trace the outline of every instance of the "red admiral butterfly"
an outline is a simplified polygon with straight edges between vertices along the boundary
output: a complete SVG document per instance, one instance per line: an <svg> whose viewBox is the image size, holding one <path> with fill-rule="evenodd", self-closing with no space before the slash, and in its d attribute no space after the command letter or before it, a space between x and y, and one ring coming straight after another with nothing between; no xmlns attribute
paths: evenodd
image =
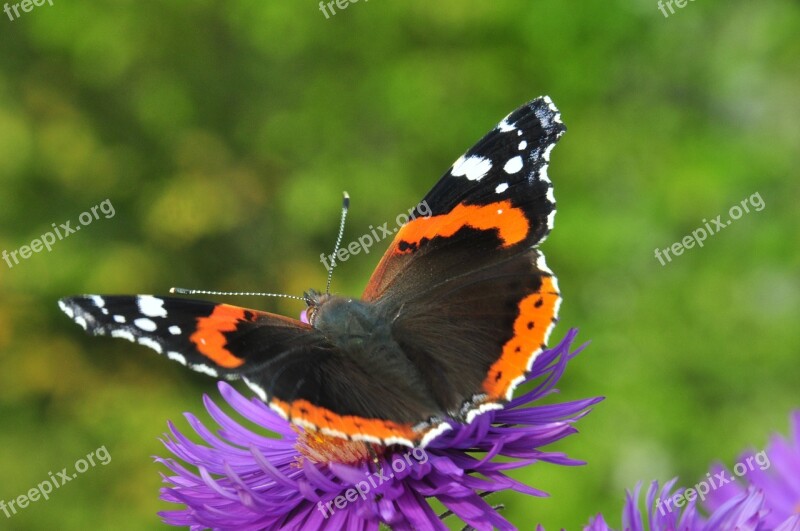
<svg viewBox="0 0 800 531"><path fill-rule="evenodd" d="M293 423L325 435L380 444L425 445L449 427L447 419L467 423L486 410L501 408L510 398L546 342L556 320L560 299L557 283L538 248L554 225L555 201L547 170L550 152L565 129L555 106L548 97L540 97L512 112L452 166L425 197L428 217L415 212L397 233L359 299L310 291L305 294L308 323L271 313L211 302L158 296L78 296L59 300L60 309L90 333L122 338L142 344L197 371L228 379L242 379L260 398Z"/></svg>

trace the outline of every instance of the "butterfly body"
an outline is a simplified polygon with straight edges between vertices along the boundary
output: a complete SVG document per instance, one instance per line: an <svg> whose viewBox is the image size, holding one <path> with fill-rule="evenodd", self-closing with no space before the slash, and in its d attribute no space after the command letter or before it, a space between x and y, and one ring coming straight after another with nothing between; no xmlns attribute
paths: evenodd
<svg viewBox="0 0 800 531"><path fill-rule="evenodd" d="M372 401L379 402L379 397L389 393L397 396L396 403L403 406L397 409L396 416L407 422L443 417L443 410L434 400L431 391L427 389L417 367L411 362L394 335L391 318L380 305L356 299L322 294L308 309L310 325L329 342L332 351L336 352L349 367L347 379L351 384L356 377L374 380L372 385L386 388ZM363 404L364 407L341 411L346 414L370 415L369 404ZM408 404L416 404L411 409Z"/></svg>
<svg viewBox="0 0 800 531"><path fill-rule="evenodd" d="M546 264L539 246L552 228L556 205L547 171L551 149L565 130L555 107L547 97L537 99L515 110L453 164L423 200L427 209L414 208L410 221L401 227L378 265L360 299L309 291L305 294L307 322L257 310L205 301L144 295L126 296L76 296L58 301L63 311L91 334L124 338L151 348L173 360L217 378L241 379L263 400L291 422L324 435L379 444L426 445L455 422L468 423L487 410L501 408L530 369L536 356L544 348L557 316L560 298L556 280Z"/></svg>

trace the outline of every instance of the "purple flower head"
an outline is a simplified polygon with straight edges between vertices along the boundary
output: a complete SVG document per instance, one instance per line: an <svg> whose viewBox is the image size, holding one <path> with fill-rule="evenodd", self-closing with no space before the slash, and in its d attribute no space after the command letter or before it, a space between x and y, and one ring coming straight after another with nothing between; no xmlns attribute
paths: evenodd
<svg viewBox="0 0 800 531"><path fill-rule="evenodd" d="M762 520L763 512L763 495L754 488L731 500L708 518L698 513L696 494L688 494L689 489L673 489L677 478L668 481L659 491L659 483L654 481L647 490L644 511L640 508L640 498L641 484L637 485L633 492L628 491L622 517L622 529L626 531L698 531L749 530L763 529L753 526ZM607 524L602 515L598 515L585 526L583 531L613 531L614 528ZM673 507L672 500L680 499L680 507Z"/></svg>
<svg viewBox="0 0 800 531"><path fill-rule="evenodd" d="M800 522L800 410L793 412L790 418L790 437L786 439L774 433L765 450L760 452L748 451L742 454L731 472L720 464L713 465L711 472L714 478L726 478L727 482L709 494L706 505L712 511L727 503L730 499L741 495L744 491L754 488L763 493L766 516L764 518L765 529L776 528L793 517ZM717 483L721 483L721 479L717 479ZM800 523L796 527L800 531Z"/></svg>
<svg viewBox="0 0 800 531"><path fill-rule="evenodd" d="M787 440L777 435L773 436L766 450L756 453L751 451L743 454L731 472L720 465L714 465L704 478L691 488L672 490L677 479L669 480L659 492L658 482L653 482L648 490L645 502L646 518L639 506L640 484L632 493L628 492L622 518L622 529L633 531L706 531L753 530L800 531L800 411L795 411L791 419L792 440ZM602 515L597 515L583 530L588 531L609 531L613 529L605 521Z"/></svg>
<svg viewBox="0 0 800 531"><path fill-rule="evenodd" d="M536 401L552 393L569 360L581 350L569 351L577 332L572 329L558 346L540 353L527 380L538 380L534 388L509 402L503 409L485 412L468 425L457 424L424 448L384 447L350 442L303 431L291 425L256 398L246 399L226 383L218 384L222 396L237 413L257 427L258 433L229 417L206 396L204 405L220 429L213 433L190 414L186 414L189 424L206 443L199 445L180 433L172 423L163 444L179 459L156 458L170 470L161 493L161 499L184 507L160 513L166 523L196 529L338 529L378 530L381 523L398 530L425 529L447 529L427 500L438 499L451 513L476 529L515 529L484 499L488 494L509 489L536 497L547 494L505 476L504 471L541 461L568 466L583 464L560 453L540 449L577 431L572 425L602 398L595 398L551 405L531 405ZM513 458L498 462L495 457Z"/></svg>

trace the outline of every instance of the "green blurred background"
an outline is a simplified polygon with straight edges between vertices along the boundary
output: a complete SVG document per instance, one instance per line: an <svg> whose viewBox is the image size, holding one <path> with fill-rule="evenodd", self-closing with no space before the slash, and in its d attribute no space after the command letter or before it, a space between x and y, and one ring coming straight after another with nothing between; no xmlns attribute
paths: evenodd
<svg viewBox="0 0 800 531"><path fill-rule="evenodd" d="M102 445L113 458L8 519L0 513L2 529L160 529L159 468L150 456L166 454L158 440L170 418L188 431L182 412L202 413L201 393L219 397L214 382L126 342L87 337L57 309L56 298L75 293L164 293L172 286L296 293L325 284L319 254L333 247L342 189L353 197L346 242L415 204L453 160L511 110L541 93L553 97L569 130L553 153L550 171L559 205L555 229L543 248L565 294L557 340L572 326L592 345L569 366L559 399L605 395L608 399L578 425L581 433L553 447L590 463L581 468L532 465L515 476L552 494L550 500L503 495L507 517L521 528L575 529L601 510L618 526L624 491L640 480L680 478L685 485L696 482L715 458L732 465L744 447L763 448L771 430L787 431L787 414L800 404L799 148L800 144L800 7L793 0L693 2L665 18L654 0L582 2L362 0L326 20L314 1L54 1L12 20L0 12L0 249L13 250L108 198L115 208L115 217L100 220L11 268L0 261L0 499L8 501ZM665 248L756 192L766 204L663 267L654 257L654 248ZM387 242L371 253L354 257L337 270L334 291L359 295ZM257 299L225 299L296 316L303 304Z"/></svg>

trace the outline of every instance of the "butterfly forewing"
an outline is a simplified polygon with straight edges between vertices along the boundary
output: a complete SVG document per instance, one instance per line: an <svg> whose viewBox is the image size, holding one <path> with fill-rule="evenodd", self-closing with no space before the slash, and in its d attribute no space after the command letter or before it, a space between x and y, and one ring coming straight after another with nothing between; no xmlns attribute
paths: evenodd
<svg viewBox="0 0 800 531"><path fill-rule="evenodd" d="M551 150L565 130L558 111L547 96L532 101L511 113L474 146L458 159L424 198L429 216L419 211L414 212L415 218L401 228L373 274L363 295L366 300L378 299L400 275L406 272L409 263L420 258L434 263L444 255L440 250L458 246L472 251L472 255L448 273L453 276L496 261L495 251L512 249L521 252L542 242L552 228L556 207L551 182L547 172ZM443 281L446 277L429 275L418 279L416 283ZM490 238L475 239L475 234L487 234Z"/></svg>

